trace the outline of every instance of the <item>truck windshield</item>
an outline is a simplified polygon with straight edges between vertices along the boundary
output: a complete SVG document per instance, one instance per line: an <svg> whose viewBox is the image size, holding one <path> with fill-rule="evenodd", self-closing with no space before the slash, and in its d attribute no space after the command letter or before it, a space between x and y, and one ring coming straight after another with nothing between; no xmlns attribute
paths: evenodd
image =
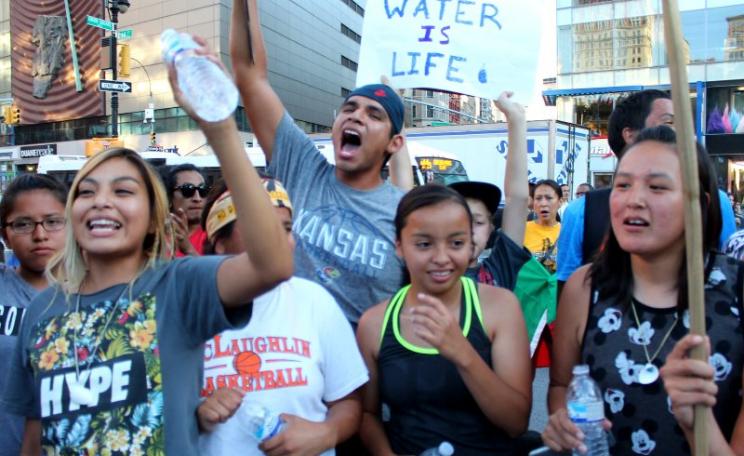
<svg viewBox="0 0 744 456"><path fill-rule="evenodd" d="M417 162L426 183L432 182L444 185L448 185L457 182L469 180L467 174L461 161L454 159L438 157L416 157Z"/></svg>

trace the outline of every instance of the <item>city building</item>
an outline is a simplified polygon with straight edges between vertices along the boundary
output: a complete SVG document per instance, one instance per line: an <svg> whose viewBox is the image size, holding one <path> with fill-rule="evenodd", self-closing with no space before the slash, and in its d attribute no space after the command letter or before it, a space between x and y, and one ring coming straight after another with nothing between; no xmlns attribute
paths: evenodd
<svg viewBox="0 0 744 456"><path fill-rule="evenodd" d="M648 88L670 89L661 0L630 1L626 0L557 0L556 9L558 68L555 86L542 92L547 104L556 104L558 119L581 124L590 128L598 141L606 137L607 121L616 101L631 92ZM691 0L680 3L681 22L684 35L690 85L690 100L695 116L695 124L699 139L703 141L711 154L715 155L722 186L731 187L732 168L738 165L738 160L744 160L744 33L744 2L732 0ZM744 183L733 182L734 187L744 193Z"/></svg>
<svg viewBox="0 0 744 456"><path fill-rule="evenodd" d="M406 126L417 127L459 125L483 123L491 123L502 120L494 115L495 109L493 101L481 98L429 89L408 89L403 91L403 96L406 108Z"/></svg>
<svg viewBox="0 0 744 456"><path fill-rule="evenodd" d="M64 2L0 0L0 106L15 105L20 111L20 125L0 125L0 172L15 164L15 171L33 171L38 157L20 157L20 146L38 146L33 150L64 155L81 155L94 137L105 138L111 135L111 96L98 91L99 79L112 79L112 72L99 70L109 52L102 52L102 40L111 33L90 24L89 16L111 21L111 5L130 4L118 12L118 30L132 29L130 40L119 39L119 44L127 45L131 57L129 77L120 73L116 79L131 82L132 92L118 95L118 140L129 148L144 150L152 146L181 153L208 153L209 149L195 124L173 101L160 51L159 36L164 29L171 28L203 36L229 69L229 28L232 2L227 0L83 0L69 2L75 49L71 49ZM364 12L365 0L274 0L260 2L262 29L269 57L269 77L272 85L297 123L308 132L328 131L344 96L354 88ZM244 111L241 106L235 115L247 143L252 141ZM61 63L39 67L37 60L50 58L48 52L57 53ZM46 94L40 91L40 73L47 71ZM92 148L113 142L102 138ZM151 106L154 123L146 119ZM41 16L57 16L50 20Z"/></svg>

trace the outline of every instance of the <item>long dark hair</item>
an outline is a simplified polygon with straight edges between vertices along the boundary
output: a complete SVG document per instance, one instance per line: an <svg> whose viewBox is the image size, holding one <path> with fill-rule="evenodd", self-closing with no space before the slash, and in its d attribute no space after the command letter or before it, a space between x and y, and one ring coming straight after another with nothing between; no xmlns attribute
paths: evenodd
<svg viewBox="0 0 744 456"><path fill-rule="evenodd" d="M630 254L622 249L611 226L610 226L604 247L592 263L587 277L599 293L600 298L614 297L619 304L628 305L633 297L633 275L631 265ZM722 225L719 199L715 171L706 151L701 145L697 144L697 157L700 191L700 202L703 230L703 248L704 258L717 249ZM672 129L666 126L660 126L642 130L629 150L644 142L653 141L668 145L677 150L676 135ZM687 298L686 261L683 261L678 274L678 310L686 308Z"/></svg>

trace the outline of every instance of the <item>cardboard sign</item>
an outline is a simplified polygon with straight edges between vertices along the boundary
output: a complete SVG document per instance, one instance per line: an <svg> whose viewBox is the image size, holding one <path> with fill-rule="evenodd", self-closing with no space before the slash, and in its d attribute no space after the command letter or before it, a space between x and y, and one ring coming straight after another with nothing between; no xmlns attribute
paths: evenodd
<svg viewBox="0 0 744 456"><path fill-rule="evenodd" d="M494 99L504 90L513 90L518 101L527 102L536 86L537 66L539 55L541 12L545 6L541 0L390 0L369 0L366 6L356 86L379 82L382 75L387 76L394 88L430 88Z"/></svg>

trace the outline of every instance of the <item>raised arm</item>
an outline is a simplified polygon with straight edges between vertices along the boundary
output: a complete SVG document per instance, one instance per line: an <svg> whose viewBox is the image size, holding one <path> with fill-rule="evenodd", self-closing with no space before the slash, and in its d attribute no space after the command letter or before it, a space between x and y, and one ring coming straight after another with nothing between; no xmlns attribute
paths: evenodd
<svg viewBox="0 0 744 456"><path fill-rule="evenodd" d="M222 121L211 123L200 120L185 100L178 86L175 71L172 65L169 69L169 77L175 99L198 123L219 160L223 177L231 191L237 214L237 224L241 237L245 240L246 252L228 259L221 264L217 276L218 291L223 304L227 307L247 304L254 298L290 277L292 273L292 254L285 232L281 226L260 179L244 150L234 117L230 116ZM206 55L218 65L218 61L204 46L199 52ZM202 45L206 45L203 39L196 39Z"/></svg>
<svg viewBox="0 0 744 456"><path fill-rule="evenodd" d="M271 160L276 132L285 110L280 99L273 90L268 80L267 57L259 20L257 0L234 0L233 5L230 35L230 51L234 76L243 101L248 119L268 162Z"/></svg>
<svg viewBox="0 0 744 456"><path fill-rule="evenodd" d="M406 139L402 148L397 152L393 154L389 162L390 181L395 186L406 192L410 190L414 187L414 181L412 167Z"/></svg>
<svg viewBox="0 0 744 456"><path fill-rule="evenodd" d="M507 119L509 147L507 156L504 186L505 200L505 206L502 221L502 231L513 241L520 246L524 244L525 221L529 197L527 159L527 132L525 112L523 107L511 99L513 92L503 92L496 102L496 106L504 113Z"/></svg>

